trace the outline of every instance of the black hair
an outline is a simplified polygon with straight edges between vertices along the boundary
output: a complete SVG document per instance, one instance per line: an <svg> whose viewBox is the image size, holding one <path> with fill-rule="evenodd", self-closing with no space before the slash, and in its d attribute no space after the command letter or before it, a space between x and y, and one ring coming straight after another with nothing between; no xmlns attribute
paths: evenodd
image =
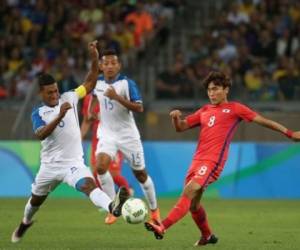
<svg viewBox="0 0 300 250"><path fill-rule="evenodd" d="M42 73L38 75L38 83L40 88L42 88L44 86L54 84L56 81L50 74Z"/></svg>
<svg viewBox="0 0 300 250"><path fill-rule="evenodd" d="M208 85L212 82L216 85L219 86L223 86L223 88L229 87L229 89L232 85L231 79L226 75L222 72L218 71L211 71L206 77L203 82L203 85L205 89L208 89Z"/></svg>
<svg viewBox="0 0 300 250"><path fill-rule="evenodd" d="M119 57L117 56L119 56L117 52L115 51L117 50L111 49L104 49L101 53L100 59L101 58L104 56L110 56L111 55Z"/></svg>

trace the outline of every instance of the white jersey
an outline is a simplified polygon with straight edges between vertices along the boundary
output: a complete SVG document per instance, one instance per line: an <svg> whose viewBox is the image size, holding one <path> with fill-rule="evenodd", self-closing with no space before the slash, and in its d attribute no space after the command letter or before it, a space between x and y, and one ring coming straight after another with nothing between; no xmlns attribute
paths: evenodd
<svg viewBox="0 0 300 250"><path fill-rule="evenodd" d="M112 100L104 95L105 91L111 86L115 89L116 93L124 98L133 102L137 102L142 103L142 99L136 84L134 81L120 74L116 79L110 83L106 82L103 76L101 76L98 78L96 86L93 93L97 98L99 102L100 106L100 110L99 117L100 123L97 132L97 136L100 140L104 137L109 138L115 138L119 140L131 138L134 139L140 139L140 135L135 122L134 118L133 113L124 106L117 101Z"/></svg>
<svg viewBox="0 0 300 250"><path fill-rule="evenodd" d="M32 111L31 119L32 117L33 128L34 132L53 121L58 115L60 111L60 107L63 103L68 102L72 105L72 109L68 110L65 116L50 135L41 142L41 162L44 163L67 162L74 162L83 161L83 153L79 123L78 116L77 106L79 98L77 93L73 91L69 91L62 94L59 100L59 104L54 107L50 107L45 105L39 107Z"/></svg>

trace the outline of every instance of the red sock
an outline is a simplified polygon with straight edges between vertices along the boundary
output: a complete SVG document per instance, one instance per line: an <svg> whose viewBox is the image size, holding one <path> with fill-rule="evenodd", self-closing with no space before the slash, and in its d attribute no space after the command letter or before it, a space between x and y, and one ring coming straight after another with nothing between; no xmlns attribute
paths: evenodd
<svg viewBox="0 0 300 250"><path fill-rule="evenodd" d="M120 187L122 186L126 187L127 190L129 190L130 186L129 188L129 184L125 178L126 177L124 177L121 175L115 175L117 176L112 176L113 178L114 183L118 186Z"/></svg>
<svg viewBox="0 0 300 250"><path fill-rule="evenodd" d="M162 223L166 229L173 225L174 224L179 220L185 216L188 212L190 207L191 201L188 197L182 195L176 204L172 209L168 215L166 219L163 220Z"/></svg>
<svg viewBox="0 0 300 250"><path fill-rule="evenodd" d="M208 223L207 216L204 208L201 204L199 208L197 211L191 213L192 215L192 217L197 226L200 230L202 234L202 236L206 239L210 238L209 237L212 233Z"/></svg>

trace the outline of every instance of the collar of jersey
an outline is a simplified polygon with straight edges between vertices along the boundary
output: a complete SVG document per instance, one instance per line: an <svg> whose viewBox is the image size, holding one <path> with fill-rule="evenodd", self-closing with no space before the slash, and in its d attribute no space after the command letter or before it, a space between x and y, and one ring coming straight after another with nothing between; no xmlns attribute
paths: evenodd
<svg viewBox="0 0 300 250"><path fill-rule="evenodd" d="M123 77L120 73L115 77L116 78L110 81L106 80L104 77L104 75L102 75L97 79L101 80L103 80L106 82L104 83L111 84L112 84L122 79Z"/></svg>

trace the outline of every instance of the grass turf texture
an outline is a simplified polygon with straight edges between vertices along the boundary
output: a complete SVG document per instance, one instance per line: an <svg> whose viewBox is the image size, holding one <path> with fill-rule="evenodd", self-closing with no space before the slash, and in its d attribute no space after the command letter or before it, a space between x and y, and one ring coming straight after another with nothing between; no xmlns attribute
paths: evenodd
<svg viewBox="0 0 300 250"><path fill-rule="evenodd" d="M108 226L104 224L105 213L99 213L87 199L55 199L50 197L36 215L36 223L29 230L22 241L16 244L10 243L11 233L20 221L26 201L25 199L0 199L0 249L78 249L155 249L195 249L192 244L199 238L199 233L189 213L185 218L170 229L162 241L155 240L152 234L144 229L143 224L133 225L127 224L120 218L115 225ZM299 249L300 245L300 201L288 201L222 200L204 200L204 204L208 213L210 223L215 233L219 238L219 242L213 246L207 246L203 249L231 249L256 250L267 249ZM170 208L174 205L175 199L160 199L161 213L164 217Z"/></svg>

